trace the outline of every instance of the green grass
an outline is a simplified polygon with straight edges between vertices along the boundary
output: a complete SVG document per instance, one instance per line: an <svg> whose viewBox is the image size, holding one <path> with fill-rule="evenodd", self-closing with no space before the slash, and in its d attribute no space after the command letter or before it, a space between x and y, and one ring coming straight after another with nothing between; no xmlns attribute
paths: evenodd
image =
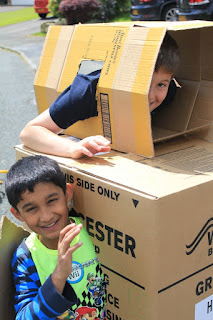
<svg viewBox="0 0 213 320"><path fill-rule="evenodd" d="M31 20L38 19L38 14L35 12L33 7L29 7L29 8L20 9L15 11L11 11L5 12L0 13L0 27L4 26L21 22Z"/></svg>
<svg viewBox="0 0 213 320"><path fill-rule="evenodd" d="M0 13L0 27L25 21L37 19L39 18L38 14L35 12L33 7L29 7L29 8L20 9L15 11L11 11L5 12ZM126 21L130 21L130 12L129 12L121 14L119 17L118 17L110 21L110 22L114 22L119 21L117 22ZM45 36L45 34L43 33L40 33L36 34L33 35L37 36Z"/></svg>
<svg viewBox="0 0 213 320"><path fill-rule="evenodd" d="M42 37L45 37L46 35L46 33L38 32L31 35L33 36L37 37L35 36L40 37L38 36Z"/></svg>

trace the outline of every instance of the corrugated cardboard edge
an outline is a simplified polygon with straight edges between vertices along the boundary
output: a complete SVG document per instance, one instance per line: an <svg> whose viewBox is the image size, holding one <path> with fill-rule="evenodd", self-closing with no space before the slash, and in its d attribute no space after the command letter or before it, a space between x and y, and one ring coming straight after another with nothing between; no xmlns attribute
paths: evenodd
<svg viewBox="0 0 213 320"><path fill-rule="evenodd" d="M125 158L121 153L115 152L112 155L111 153L96 157L77 160L78 161L68 158L58 157L46 154L58 162L63 171L69 170L74 175L82 175L85 177L92 178L97 181L101 181L110 185L111 186L118 186L124 190L127 190L135 192L139 195L155 200L194 186L208 180L212 180L212 175L206 174L205 172L198 175L194 170L187 171L176 170L171 166L163 166L159 168L159 163L155 164L156 161L151 160L151 166L143 162L143 158L130 159L128 157L128 153ZM197 139L186 139L184 142L184 148L201 148L201 144L209 147L212 145L203 140ZM36 154L40 154L21 145L15 147L16 150L17 160L25 156L32 156ZM169 147L166 153L169 151L176 152L179 145L174 141ZM158 185L163 178L164 183L160 189ZM126 170L128 167L128 175L123 174ZM120 168L116 170L111 167ZM137 169L139 169L136 176Z"/></svg>
<svg viewBox="0 0 213 320"><path fill-rule="evenodd" d="M25 237L30 234L22 227L19 227L9 219L5 216L2 216L0 222L0 284L1 282L0 291L0 319L8 319L12 320L15 319L14 299L15 291L13 281L13 277L11 267L11 263L12 257L17 247Z"/></svg>

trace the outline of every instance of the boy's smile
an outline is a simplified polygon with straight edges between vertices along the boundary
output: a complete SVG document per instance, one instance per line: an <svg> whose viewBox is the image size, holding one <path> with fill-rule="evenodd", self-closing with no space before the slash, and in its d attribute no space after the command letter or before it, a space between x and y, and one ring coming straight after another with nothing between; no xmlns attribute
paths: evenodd
<svg viewBox="0 0 213 320"><path fill-rule="evenodd" d="M152 79L148 96L150 112L151 112L159 106L163 101L166 97L171 79L172 79L172 74L167 71L162 67L160 67L158 71L153 73L153 75Z"/></svg>
<svg viewBox="0 0 213 320"><path fill-rule="evenodd" d="M38 234L41 242L47 247L51 249L57 249L58 240L60 232L69 222L68 215L67 202L71 201L72 195L71 188L67 188L66 196L62 189L52 183L45 183L39 182L34 188L34 192L27 190L21 195L21 199L17 206L18 210L15 213L17 218L23 222L24 220L31 230Z"/></svg>

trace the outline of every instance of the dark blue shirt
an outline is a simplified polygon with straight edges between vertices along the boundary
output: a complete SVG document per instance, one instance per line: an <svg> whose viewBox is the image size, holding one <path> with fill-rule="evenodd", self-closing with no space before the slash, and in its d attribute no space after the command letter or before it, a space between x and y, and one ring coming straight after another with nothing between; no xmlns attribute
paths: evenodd
<svg viewBox="0 0 213 320"><path fill-rule="evenodd" d="M73 83L60 94L50 107L49 111L52 119L60 128L65 129L79 120L83 120L88 118L93 117L98 115L97 111L96 90L97 84L100 76L101 70L97 70L89 74L90 75L78 74L74 79Z"/></svg>

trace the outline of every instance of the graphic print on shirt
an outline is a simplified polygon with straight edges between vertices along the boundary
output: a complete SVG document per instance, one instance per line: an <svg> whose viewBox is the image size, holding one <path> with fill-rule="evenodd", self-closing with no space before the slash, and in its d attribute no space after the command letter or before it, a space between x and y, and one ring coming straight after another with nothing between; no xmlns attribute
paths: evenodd
<svg viewBox="0 0 213 320"><path fill-rule="evenodd" d="M97 315L97 309L95 308L85 307L81 307L77 309L75 315L76 316L75 320L100 320L102 319L106 320L105 315L104 318L98 318Z"/></svg>
<svg viewBox="0 0 213 320"><path fill-rule="evenodd" d="M72 258L72 271L67 279L67 283L69 283L75 292L78 299L77 300L76 304L71 307L55 319L66 320L75 320L76 317L75 312L79 311L84 312L80 308L83 307L96 308L96 314L95 319L105 320L105 312L106 294L105 292L106 286L103 280L103 276L100 263L99 261L93 245L85 228L83 227L79 235L71 242L70 246L74 245L80 241L84 244L73 253ZM42 244L36 234L32 233L26 240L26 244L31 254L35 266L42 286L44 283L54 271L56 267L58 259L58 251L49 249ZM95 314L95 310L90 310L89 315L84 317L79 318L80 320L87 319L93 319L91 317ZM73 217L77 225L81 222L80 218Z"/></svg>
<svg viewBox="0 0 213 320"><path fill-rule="evenodd" d="M94 320L92 319L101 320L106 320L105 308L106 298L106 285L103 279L102 271L97 257L86 262L81 264L76 261L73 261L73 269L70 275L67 280L73 287L76 292L78 299L77 303L72 308L72 310L68 310L64 313L56 318L62 320ZM87 283L84 290L80 295L76 289L76 285L85 280L86 279ZM86 272L85 268L90 266L96 264L95 270L91 272Z"/></svg>
<svg viewBox="0 0 213 320"><path fill-rule="evenodd" d="M94 300L95 307L96 306L100 306L102 303L102 298L104 298L105 294L106 287L104 283L103 282L101 277L95 277L94 273L88 273L87 276L87 282L88 280L87 288L91 294Z"/></svg>
<svg viewBox="0 0 213 320"><path fill-rule="evenodd" d="M75 319L75 315L73 311L69 310L67 310L67 311L57 318L55 319L58 320L56 319L65 320L72 320L70 319L74 320Z"/></svg>

